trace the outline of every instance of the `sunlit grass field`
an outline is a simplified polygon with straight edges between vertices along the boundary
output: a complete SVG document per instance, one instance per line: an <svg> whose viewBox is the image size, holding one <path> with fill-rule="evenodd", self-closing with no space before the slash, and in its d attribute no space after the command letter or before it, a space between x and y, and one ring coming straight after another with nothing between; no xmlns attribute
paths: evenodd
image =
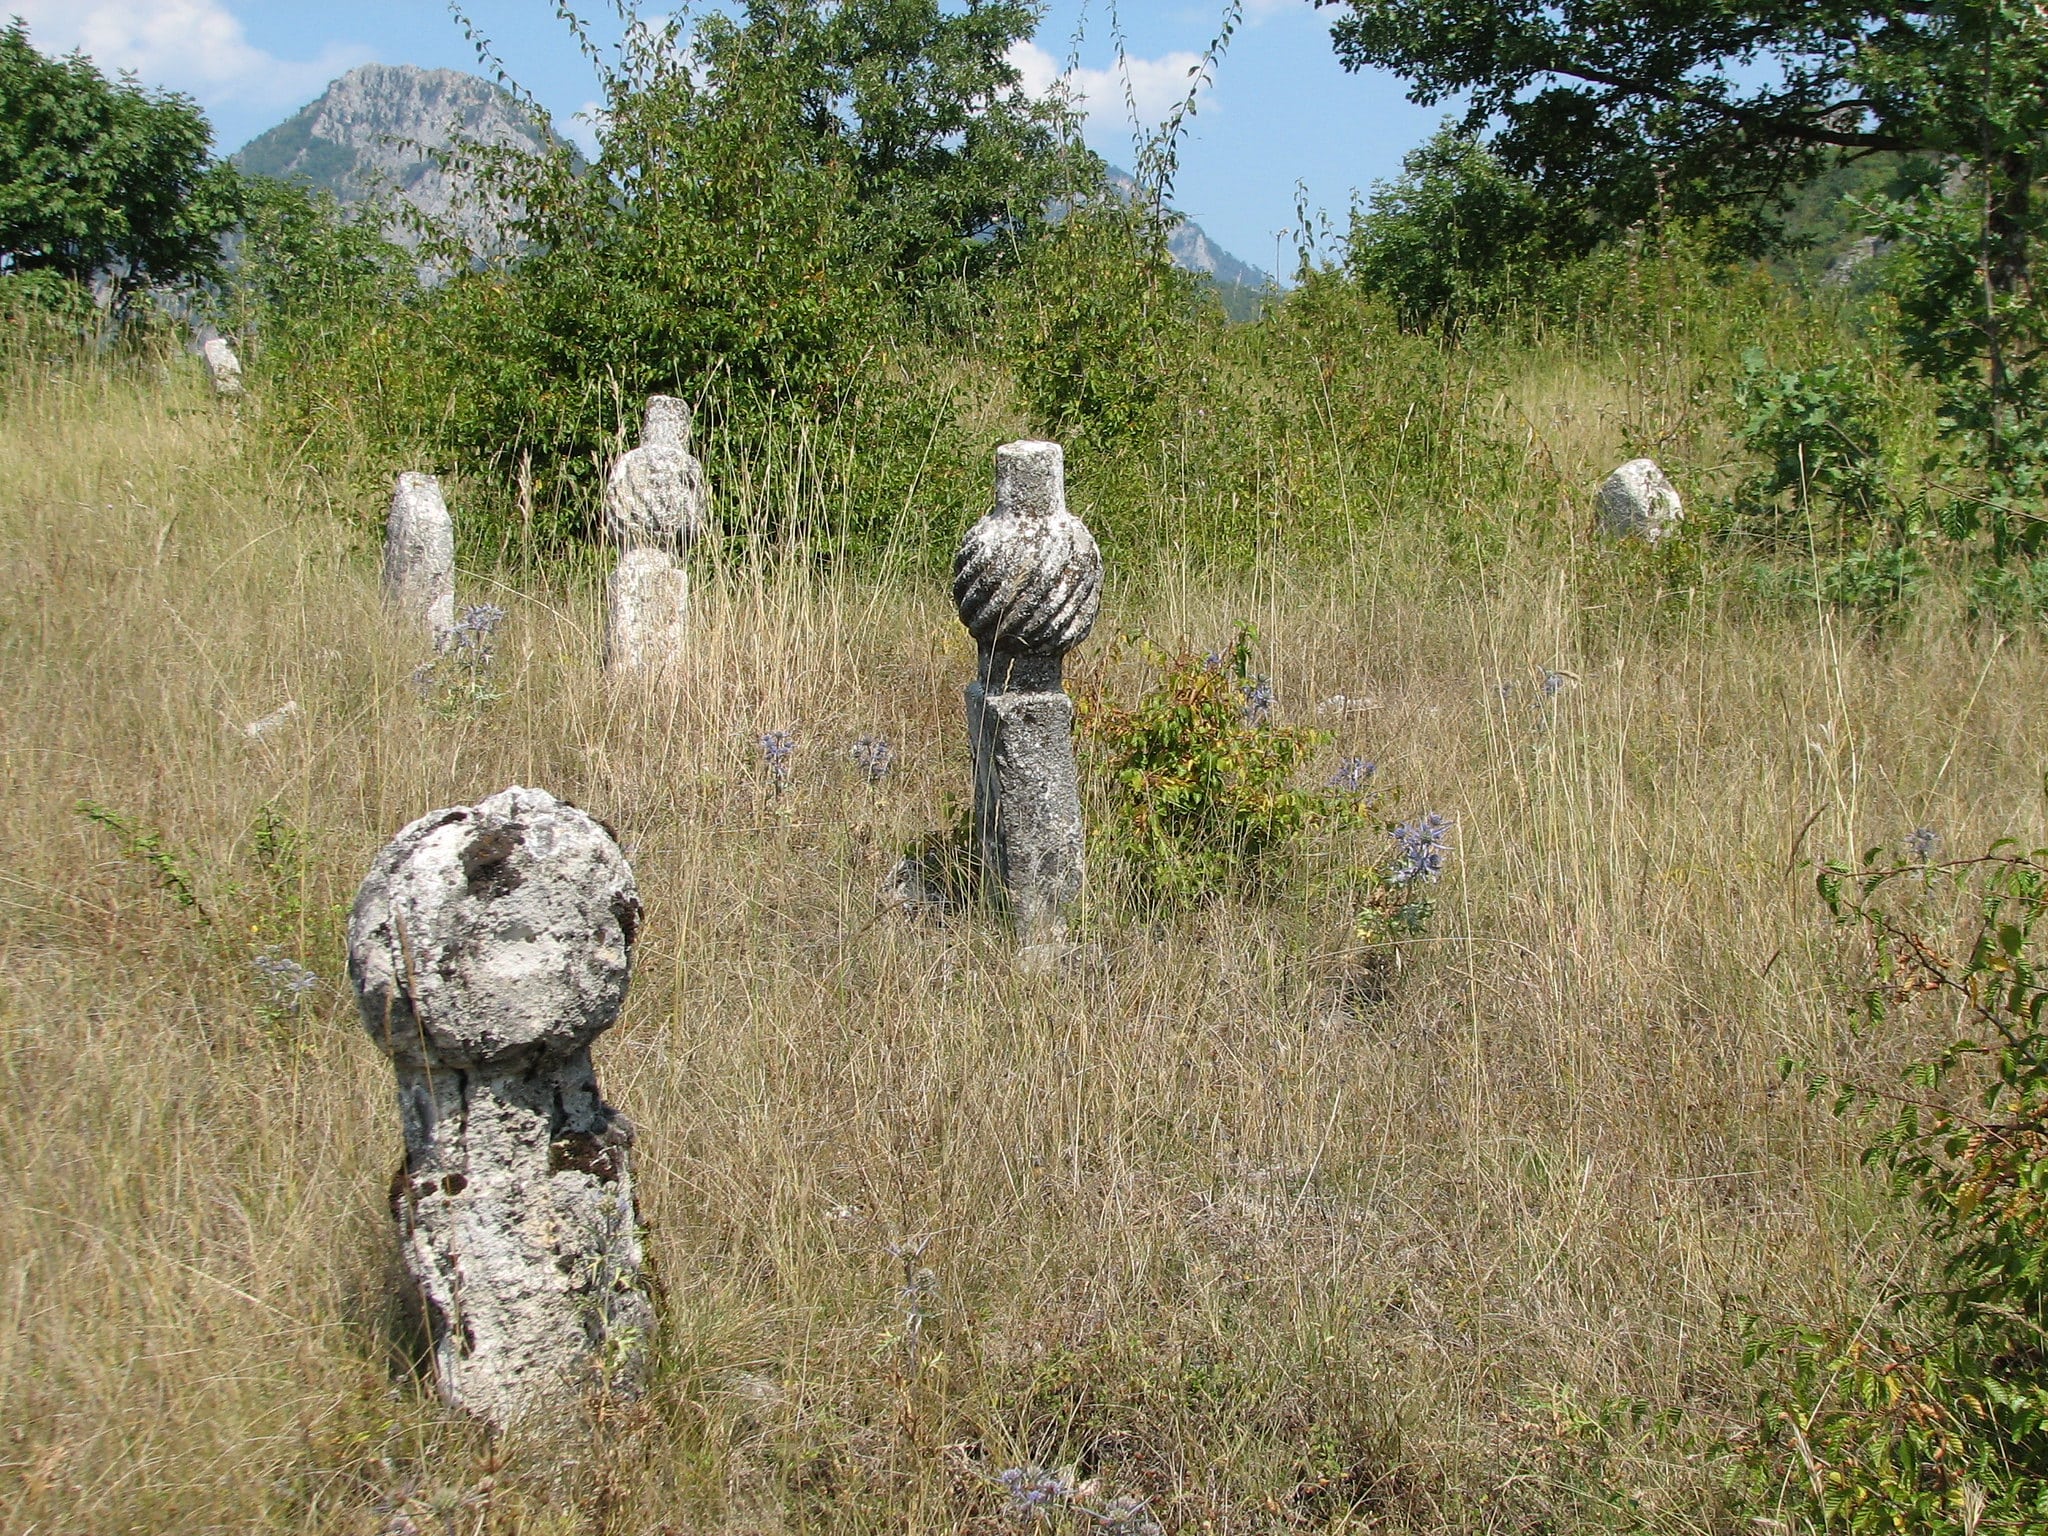
<svg viewBox="0 0 2048 1536"><path fill-rule="evenodd" d="M1249 621L1286 720L1331 731L1316 773L1355 753L1376 759L1392 812L1452 817L1457 851L1430 930L1375 999L1344 913L1283 894L1149 922L1095 904L1061 970L1020 970L992 923L904 920L876 896L905 844L948 821L968 782L961 698L974 658L939 579L727 555L704 562L688 664L655 687L606 682L592 573L464 569L459 599L509 610L482 695L415 682L423 647L379 610L375 476L315 471L206 393L195 367L14 366L0 415L0 1523L9 1532L479 1533L1077 1530L1116 1507L1128 1532L1746 1530L1724 1447L1751 1422L1743 1317L1837 1314L1914 1254L1845 1127L1780 1078L1781 1057L1878 1075L1936 1043L1854 1031L1842 1001L1845 956L1805 866L1937 828L1953 851L2042 833L2048 664L2030 639L1997 640L1940 593L1882 636L1814 607L1746 599L1706 555L1657 558L1592 538L1590 492L1646 415L1684 413L1688 398L1620 399L1564 356L1534 358L1482 412L1527 445L1516 501L1486 508L1495 536L1448 552L1427 517L1380 511L1471 499L1469 487L1360 484L1345 558L1234 570L1112 559L1102 625L1068 668L1076 690L1141 685L1128 631L1212 649ZM415 1367L383 1192L401 1150L389 1068L359 1027L343 969L341 918L374 852L406 821L515 783L545 787L604 817L630 852L648 913L625 1017L595 1050L605 1092L638 1126L636 1176L663 1300L658 1372L648 1395L494 1439L440 1406ZM1002 1471L1042 1469L1079 1489L1043 1517L1013 1514ZM292 957L320 978L296 1007L270 995L254 957ZM772 729L797 737L789 786L777 794L757 744ZM847 751L862 736L891 742L894 770L870 786Z"/></svg>

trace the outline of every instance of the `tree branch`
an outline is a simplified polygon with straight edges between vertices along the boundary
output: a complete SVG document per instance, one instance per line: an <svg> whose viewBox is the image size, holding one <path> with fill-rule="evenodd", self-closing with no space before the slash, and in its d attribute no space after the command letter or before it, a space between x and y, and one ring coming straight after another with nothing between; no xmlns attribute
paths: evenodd
<svg viewBox="0 0 2048 1536"><path fill-rule="evenodd" d="M1822 122L1716 99L1703 93L1681 89L1657 81L1613 73L1588 64L1554 61L1536 73L1580 80L1634 96L1640 96L1677 105L1702 107L1742 126L1767 125L1779 135L1800 142L1871 151L1910 151L1931 147L1896 135L1830 128ZM1858 102L1834 103L1823 109L1824 115L1834 115Z"/></svg>

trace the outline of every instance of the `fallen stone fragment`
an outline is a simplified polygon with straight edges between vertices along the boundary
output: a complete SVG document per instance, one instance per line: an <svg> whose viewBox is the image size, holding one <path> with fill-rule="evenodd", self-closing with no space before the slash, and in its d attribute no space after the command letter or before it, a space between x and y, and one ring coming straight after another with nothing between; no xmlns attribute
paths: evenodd
<svg viewBox="0 0 2048 1536"><path fill-rule="evenodd" d="M243 735L252 740L259 740L273 733L289 722L299 713L300 707L295 700L288 702L243 727Z"/></svg>
<svg viewBox="0 0 2048 1536"><path fill-rule="evenodd" d="M1635 537L1653 546L1676 532L1684 514L1680 496L1657 464L1649 458L1639 458L1619 466L1602 485L1596 497L1602 529L1615 537Z"/></svg>

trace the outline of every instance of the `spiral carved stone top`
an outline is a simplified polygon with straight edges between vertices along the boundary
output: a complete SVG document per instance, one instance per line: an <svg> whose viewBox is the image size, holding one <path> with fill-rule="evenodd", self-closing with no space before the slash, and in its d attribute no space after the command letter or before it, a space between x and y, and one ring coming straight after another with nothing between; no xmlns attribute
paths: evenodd
<svg viewBox="0 0 2048 1536"><path fill-rule="evenodd" d="M604 519L608 535L622 547L659 547L678 553L686 551L702 533L709 493L701 464L687 450L692 415L686 403L673 397L653 396L647 402L641 445L621 456L611 471L604 499Z"/></svg>
<svg viewBox="0 0 2048 1536"><path fill-rule="evenodd" d="M1086 639L1099 613L1102 570L1100 551L1089 529L1065 506L1062 448L1051 442L1023 441L1000 446L996 455L996 499L994 509L968 530L955 560L954 595L962 622L984 648L1028 656L1060 656Z"/></svg>
<svg viewBox="0 0 2048 1536"><path fill-rule="evenodd" d="M401 1062L464 1069L567 1056L613 1024L626 993L640 908L632 872L611 834L595 819L543 791L514 786L475 805L434 812L406 827L377 857L355 900L349 923L350 971L365 1028L383 1049Z"/></svg>

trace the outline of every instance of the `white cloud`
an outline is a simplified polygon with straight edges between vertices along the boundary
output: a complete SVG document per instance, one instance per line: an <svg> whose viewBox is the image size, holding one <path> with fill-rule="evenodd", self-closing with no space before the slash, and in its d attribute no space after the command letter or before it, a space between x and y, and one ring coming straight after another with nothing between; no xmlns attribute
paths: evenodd
<svg viewBox="0 0 2048 1536"><path fill-rule="evenodd" d="M1094 145L1129 142L1134 106L1140 130L1150 133L1187 97L1201 63L1200 54L1178 49L1154 58L1126 57L1120 65L1101 69L1079 67L1065 72L1052 54L1034 42L1024 41L1012 45L1006 59L1022 76L1022 88L1033 97L1043 97L1062 83L1085 120L1084 135ZM1205 82L1197 96L1198 105L1206 109L1211 105L1211 86Z"/></svg>
<svg viewBox="0 0 2048 1536"><path fill-rule="evenodd" d="M599 151L599 139L607 117L603 102L593 99L585 102L566 120L558 120L555 124L556 130L572 143L589 159L595 159Z"/></svg>
<svg viewBox="0 0 2048 1536"><path fill-rule="evenodd" d="M225 105L265 108L295 105L314 96L336 75L369 57L365 51L343 45L329 45L315 60L287 61L249 42L241 21L219 0L0 0L0 9L24 17L34 46L49 54L83 50L107 73L132 69L144 85L187 91L211 111Z"/></svg>

